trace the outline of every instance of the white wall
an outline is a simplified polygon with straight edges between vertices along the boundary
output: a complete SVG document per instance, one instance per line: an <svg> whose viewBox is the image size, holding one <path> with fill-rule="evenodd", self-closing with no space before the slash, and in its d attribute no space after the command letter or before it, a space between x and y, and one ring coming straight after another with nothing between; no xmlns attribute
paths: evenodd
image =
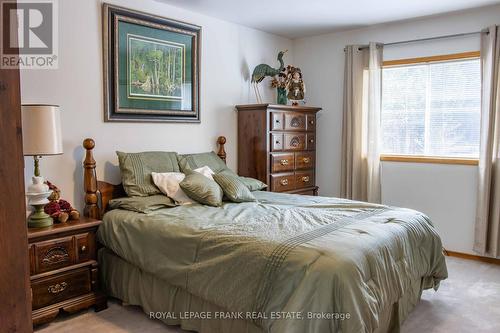
<svg viewBox="0 0 500 333"><path fill-rule="evenodd" d="M317 180L322 195L339 196L340 190L342 103L344 59L343 47L348 44L365 44L370 41L383 42L390 42L415 39L466 32L477 31L489 25L500 23L500 6L493 6L469 11L417 20L380 25L349 31L322 35L294 40L294 59L305 75L308 104L321 106L325 109L318 114L318 168ZM382 192L383 202L387 204L403 206L423 211L431 217L442 237L445 247L450 250L472 253L473 229L475 209L477 173L475 166L464 166L384 162L382 166ZM479 37L477 35L445 40L386 47L383 53L386 60L479 50Z"/></svg>
<svg viewBox="0 0 500 333"><path fill-rule="evenodd" d="M186 152L200 152L215 149L216 136L223 135L227 136L228 165L234 168L236 164L236 113L233 109L235 104L255 102L255 98L249 82L250 71L260 62L275 64L278 50L289 49L285 60L291 62L292 44L290 40L177 8L151 0L136 0L108 1L114 4L196 24L202 26L201 83L201 124L179 124L103 123L103 93L101 19L101 0L60 0L59 5L59 70L26 70L21 73L22 103L47 103L60 105L62 113L64 156L46 157L41 160L41 173L61 188L63 197L69 200L79 209L83 207L82 164L84 151L81 145L83 138L90 137L96 140L95 157L97 164L97 174L100 179L116 183L120 183L115 150L130 151L158 150ZM268 81L261 85L264 100L274 100L274 93L268 86ZM27 157L25 172L28 184L33 173L32 159Z"/></svg>
<svg viewBox="0 0 500 333"><path fill-rule="evenodd" d="M412 208L424 212L430 217L441 236L446 249L466 253L472 253L473 240L477 177L477 172L475 167L464 165L432 164L388 162L382 162L382 197L384 203L396 206Z"/></svg>

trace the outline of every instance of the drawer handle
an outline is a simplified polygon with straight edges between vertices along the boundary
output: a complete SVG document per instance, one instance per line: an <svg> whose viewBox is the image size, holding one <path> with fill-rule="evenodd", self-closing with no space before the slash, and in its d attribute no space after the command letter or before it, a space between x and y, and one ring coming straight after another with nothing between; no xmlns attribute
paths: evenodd
<svg viewBox="0 0 500 333"><path fill-rule="evenodd" d="M314 143L314 139L310 139L309 141L310 143Z"/></svg>
<svg viewBox="0 0 500 333"><path fill-rule="evenodd" d="M80 253L84 253L86 251L86 247L84 244L82 247L81 245L80 252Z"/></svg>
<svg viewBox="0 0 500 333"><path fill-rule="evenodd" d="M293 117L291 120L291 127L300 127L301 122L299 118L300 117Z"/></svg>
<svg viewBox="0 0 500 333"><path fill-rule="evenodd" d="M282 179L280 182L281 185L283 186L287 186L289 184L288 179Z"/></svg>
<svg viewBox="0 0 500 333"><path fill-rule="evenodd" d="M306 157L304 157L303 160L304 163L309 163L310 162L310 158Z"/></svg>
<svg viewBox="0 0 500 333"><path fill-rule="evenodd" d="M289 163L287 159L282 159L281 161L280 159L280 164L283 166L287 166Z"/></svg>
<svg viewBox="0 0 500 333"><path fill-rule="evenodd" d="M314 124L314 120L310 120L309 124L310 123L312 126Z"/></svg>
<svg viewBox="0 0 500 333"><path fill-rule="evenodd" d="M302 177L302 182L307 183L305 182L309 182L310 179L309 176L306 176Z"/></svg>
<svg viewBox="0 0 500 333"><path fill-rule="evenodd" d="M57 283L54 285L50 285L48 288L48 292L52 294L58 294L60 293L66 289L68 285L66 282L60 282L62 283Z"/></svg>
<svg viewBox="0 0 500 333"><path fill-rule="evenodd" d="M48 265L57 264L65 262L69 260L69 255L67 251L64 247L56 247L47 251L47 252L43 259L42 258L42 263Z"/></svg>

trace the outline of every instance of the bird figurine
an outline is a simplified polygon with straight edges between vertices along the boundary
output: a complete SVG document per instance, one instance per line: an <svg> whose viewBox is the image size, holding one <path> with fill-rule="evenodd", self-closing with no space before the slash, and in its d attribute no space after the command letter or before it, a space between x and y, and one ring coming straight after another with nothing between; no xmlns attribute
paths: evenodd
<svg viewBox="0 0 500 333"><path fill-rule="evenodd" d="M251 79L254 89L258 103L262 103L262 101L258 87L258 84L266 77L273 77L277 75L284 70L285 66L284 67L283 56L288 50L278 52L277 60L280 62L280 67L276 69L266 64L261 64L257 65L253 71Z"/></svg>

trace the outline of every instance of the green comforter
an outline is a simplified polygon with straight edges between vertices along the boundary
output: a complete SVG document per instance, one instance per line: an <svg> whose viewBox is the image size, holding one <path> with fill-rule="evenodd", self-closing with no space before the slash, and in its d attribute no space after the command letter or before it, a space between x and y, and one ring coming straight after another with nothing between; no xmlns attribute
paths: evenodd
<svg viewBox="0 0 500 333"><path fill-rule="evenodd" d="M161 209L145 214L118 209L106 213L98 234L102 243L125 260L177 287L254 322L267 332L371 332L380 326L380 314L392 307L401 314L394 316L403 320L412 304L397 304L406 293L418 293L417 300L422 289L438 287L440 281L448 277L440 239L428 218L418 211L339 199L260 192L254 192L259 201L254 203L227 203L218 208L199 205L182 206Z"/></svg>

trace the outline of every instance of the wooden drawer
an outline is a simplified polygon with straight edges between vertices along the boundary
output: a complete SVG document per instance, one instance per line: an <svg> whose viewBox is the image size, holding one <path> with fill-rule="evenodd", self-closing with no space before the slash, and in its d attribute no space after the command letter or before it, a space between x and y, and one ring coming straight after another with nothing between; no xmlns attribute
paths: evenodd
<svg viewBox="0 0 500 333"><path fill-rule="evenodd" d="M286 133L284 134L283 145L283 149L286 150L302 150L306 149L306 134L296 133Z"/></svg>
<svg viewBox="0 0 500 333"><path fill-rule="evenodd" d="M270 119L271 123L270 126L271 130L283 130L283 113L277 112L272 112L271 115Z"/></svg>
<svg viewBox="0 0 500 333"><path fill-rule="evenodd" d="M277 192L281 192L291 190L295 188L294 181L295 183L294 173L289 173L287 174L271 175L271 191Z"/></svg>
<svg viewBox="0 0 500 333"><path fill-rule="evenodd" d="M91 282L90 269L87 267L83 268L77 269L68 272L32 281L32 292L33 296L32 305L33 310L87 293L91 291Z"/></svg>
<svg viewBox="0 0 500 333"><path fill-rule="evenodd" d="M308 114L306 120L307 118L307 131L315 131L316 129L316 115L314 114Z"/></svg>
<svg viewBox="0 0 500 333"><path fill-rule="evenodd" d="M306 115L301 113L289 112L288 112L284 114L284 130L299 131L305 131L307 127L306 120Z"/></svg>
<svg viewBox="0 0 500 333"><path fill-rule="evenodd" d="M312 134L308 133L307 136L307 149L310 150L315 150L316 146L316 141L315 134Z"/></svg>
<svg viewBox="0 0 500 333"><path fill-rule="evenodd" d="M95 243L95 233L85 233L79 234L75 236L77 248L76 246L77 260L79 263L87 261L92 259L96 259L93 255L97 252L94 251Z"/></svg>
<svg viewBox="0 0 500 333"><path fill-rule="evenodd" d="M295 167L294 158L294 154L292 153L272 153L271 156L271 172L276 173L276 172L293 171Z"/></svg>
<svg viewBox="0 0 500 333"><path fill-rule="evenodd" d="M37 274L65 267L76 263L75 245L73 241L73 237L64 237L62 238L57 238L52 240L34 243L34 251L30 251L30 254L34 255L34 270Z"/></svg>
<svg viewBox="0 0 500 333"><path fill-rule="evenodd" d="M308 187L314 186L315 182L314 176L314 172L312 171L303 171L301 172L296 172L295 175L295 188L299 188Z"/></svg>
<svg viewBox="0 0 500 333"><path fill-rule="evenodd" d="M270 141L271 139L271 151L278 151L283 150L283 134L279 134L273 133L271 136Z"/></svg>
<svg viewBox="0 0 500 333"><path fill-rule="evenodd" d="M298 169L310 169L315 167L315 153L313 152L298 152L300 153L295 153L295 168Z"/></svg>
<svg viewBox="0 0 500 333"><path fill-rule="evenodd" d="M309 188L304 188L298 189L292 192L291 193L303 195L317 196L318 195L317 190L319 188L315 187L312 187L314 188L307 187Z"/></svg>

